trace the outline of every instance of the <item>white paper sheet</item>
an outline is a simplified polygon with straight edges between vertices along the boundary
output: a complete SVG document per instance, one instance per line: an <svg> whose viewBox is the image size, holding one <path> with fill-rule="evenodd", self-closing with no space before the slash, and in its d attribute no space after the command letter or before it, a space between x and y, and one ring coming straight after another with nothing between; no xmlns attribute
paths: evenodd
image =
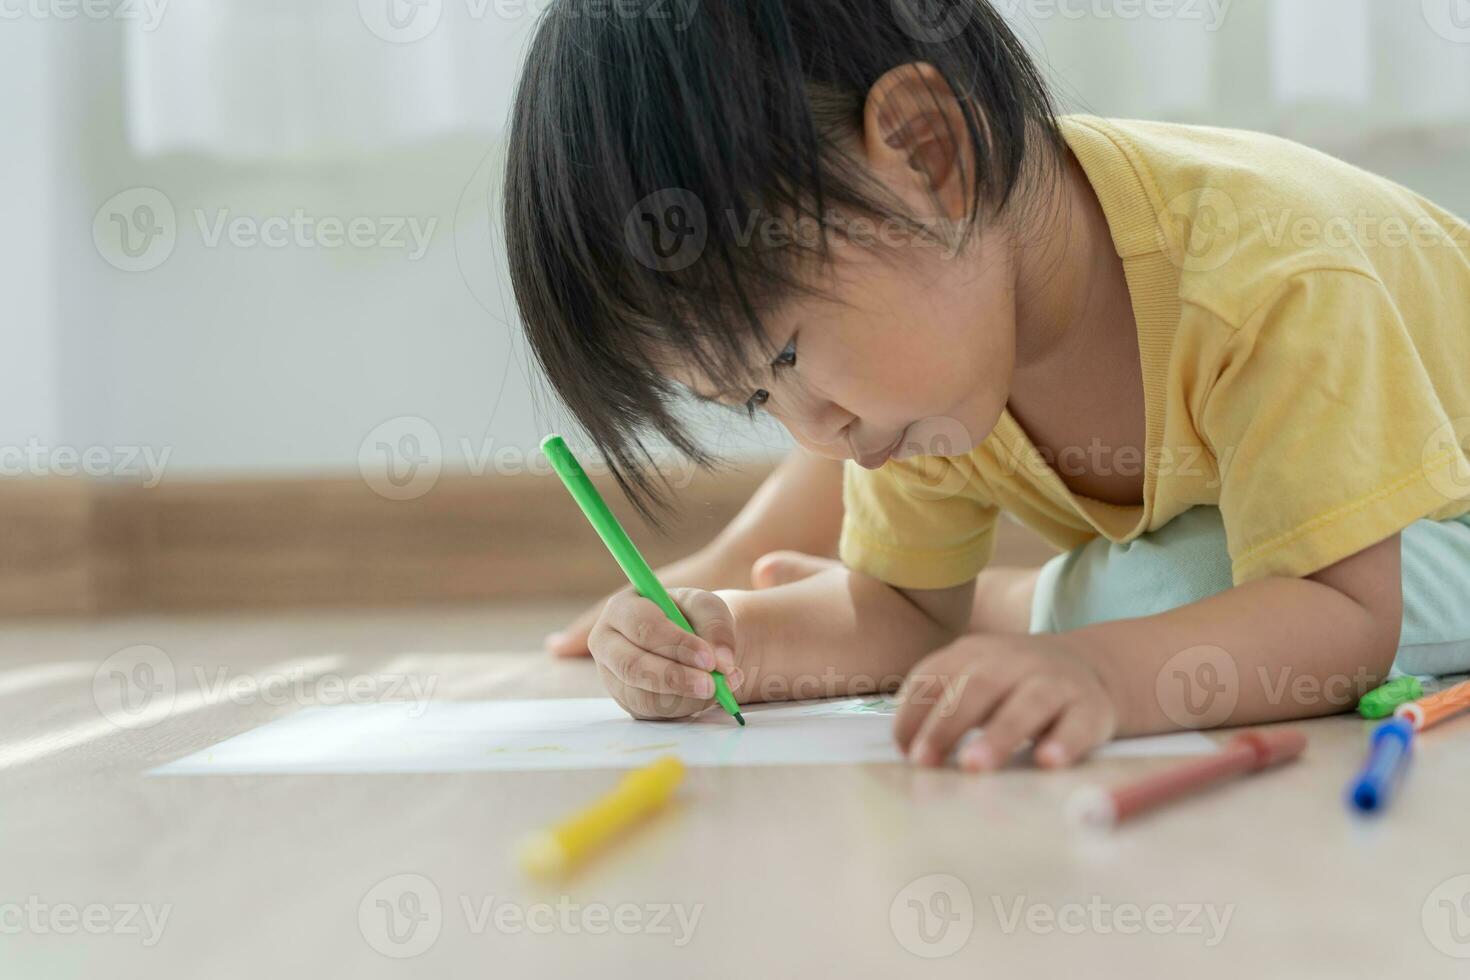
<svg viewBox="0 0 1470 980"><path fill-rule="evenodd" d="M902 761L891 735L893 704L886 698L860 698L745 707L748 725L741 729L724 713L712 709L689 721L664 723L632 721L610 698L585 699L383 703L307 709L153 770L153 774L411 773L633 768L664 754L677 754L688 766L728 766L887 763ZM1197 755L1214 751L1213 742L1196 732L1118 741L1102 749L1100 757L1146 757Z"/></svg>

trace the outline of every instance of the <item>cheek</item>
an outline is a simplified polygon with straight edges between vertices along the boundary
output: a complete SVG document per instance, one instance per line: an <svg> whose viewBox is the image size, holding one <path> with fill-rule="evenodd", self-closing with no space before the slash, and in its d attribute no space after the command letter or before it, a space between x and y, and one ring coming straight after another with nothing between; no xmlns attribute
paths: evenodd
<svg viewBox="0 0 1470 980"><path fill-rule="evenodd" d="M1002 401L1008 391L1014 359L1015 311L1013 281L1004 251L988 245L972 263L962 259L949 262L950 271L928 295L927 322L918 328L932 334L931 363L936 381L941 378L968 389L968 394L1000 394ZM964 398L967 392L951 388L946 393L953 398Z"/></svg>
<svg viewBox="0 0 1470 980"><path fill-rule="evenodd" d="M1014 299L1008 254L999 240L980 242L961 256L921 256L913 264L891 264L864 252L845 256L841 274L822 282L829 301L804 308L801 349L803 385L812 399L830 403L875 424L901 425L929 415L965 415L967 424L979 422L997 400L1003 407L1014 357Z"/></svg>
<svg viewBox="0 0 1470 980"><path fill-rule="evenodd" d="M968 281L910 296L903 314L873 328L863 353L875 381L880 381L885 390L904 393L908 405L934 415L972 401L981 392L1007 391L1013 359L1013 306L1007 292L978 289L983 283Z"/></svg>

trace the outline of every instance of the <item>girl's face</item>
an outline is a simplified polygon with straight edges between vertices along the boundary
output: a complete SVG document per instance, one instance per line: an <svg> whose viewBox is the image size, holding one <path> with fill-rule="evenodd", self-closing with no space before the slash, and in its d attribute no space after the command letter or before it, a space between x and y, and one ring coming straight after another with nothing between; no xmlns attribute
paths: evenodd
<svg viewBox="0 0 1470 980"><path fill-rule="evenodd" d="M1011 251L1002 231L981 235L956 256L940 242L918 239L902 229L875 226L876 234L856 240L833 239L833 258L808 294L792 301L766 321L771 340L780 355L753 379L750 391L722 393L718 401L775 416L805 450L830 459L851 459L872 470L890 459L921 455L961 455L976 447L990 433L1007 401L1015 353L1015 311ZM703 395L712 394L696 379L682 381Z"/></svg>
<svg viewBox="0 0 1470 980"><path fill-rule="evenodd" d="M815 275L811 290L764 320L770 341L781 354L757 374L750 391L720 394L719 401L772 413L810 453L876 469L892 457L961 455L973 449L991 432L1007 402L1016 356L1016 270L1012 231L1003 221L972 235L959 253L935 240L886 223L848 224L849 235L831 238L832 259ZM865 106L863 131L852 141L851 151L907 212L932 227L951 227L968 216L964 174L974 172L974 157L964 139L965 119L947 84L929 64L895 67L874 85ZM710 394L696 379L679 379L698 393Z"/></svg>

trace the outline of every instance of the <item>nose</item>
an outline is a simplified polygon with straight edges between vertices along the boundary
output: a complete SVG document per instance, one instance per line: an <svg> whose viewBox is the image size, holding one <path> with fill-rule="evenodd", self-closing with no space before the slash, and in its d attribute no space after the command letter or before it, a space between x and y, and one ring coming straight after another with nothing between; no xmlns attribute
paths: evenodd
<svg viewBox="0 0 1470 980"><path fill-rule="evenodd" d="M807 404L780 419L796 440L806 448L823 456L845 457L851 454L849 430L856 417L831 401L818 404Z"/></svg>

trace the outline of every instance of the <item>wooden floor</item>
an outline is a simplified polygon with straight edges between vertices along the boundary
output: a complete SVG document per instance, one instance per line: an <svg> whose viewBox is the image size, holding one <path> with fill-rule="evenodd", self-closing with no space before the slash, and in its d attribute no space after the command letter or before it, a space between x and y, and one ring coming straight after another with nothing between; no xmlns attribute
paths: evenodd
<svg viewBox="0 0 1470 980"><path fill-rule="evenodd" d="M528 884L509 863L509 843L609 785L610 772L298 777L145 777L144 771L306 706L321 679L415 679L446 699L599 694L590 663L551 662L532 650L567 609L525 608L13 622L0 627L0 977L13 978L729 977L804 976L1105 977L1465 977L1470 972L1470 719L1426 737L1402 795L1386 819L1365 825L1345 813L1341 792L1364 747L1364 722L1345 717L1308 724L1309 754L1303 763L1176 807L1103 840L1070 831L1062 813L1077 785L1135 775L1163 762L1119 759L1058 775L1016 769L985 778L888 766L692 770L676 805L559 889ZM128 677L163 697L166 710L119 715L114 667L154 669Z"/></svg>

